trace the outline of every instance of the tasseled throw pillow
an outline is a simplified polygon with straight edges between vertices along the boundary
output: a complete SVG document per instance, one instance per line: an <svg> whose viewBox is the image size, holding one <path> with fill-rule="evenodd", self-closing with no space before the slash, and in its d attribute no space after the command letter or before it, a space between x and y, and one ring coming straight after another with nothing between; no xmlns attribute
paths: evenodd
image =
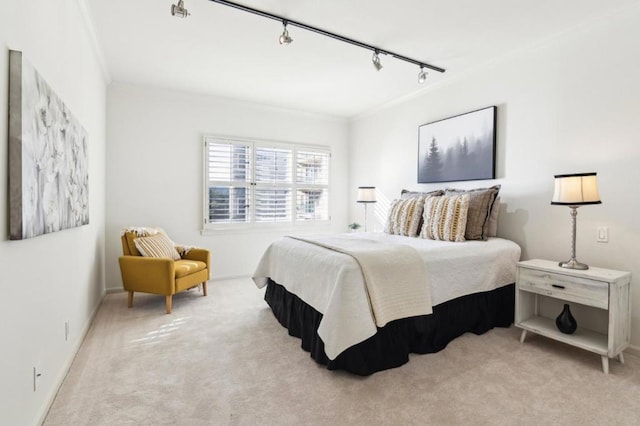
<svg viewBox="0 0 640 426"><path fill-rule="evenodd" d="M419 196L406 199L398 199L393 201L390 207L387 223L384 231L389 234L415 237L419 234L420 228L420 224L424 206L424 201L425 197Z"/></svg>
<svg viewBox="0 0 640 426"><path fill-rule="evenodd" d="M465 241L465 232L470 198L469 194L462 194L460 195L449 195L428 197L425 202L423 216L424 222L420 237L430 239L457 242L461 242Z"/></svg>

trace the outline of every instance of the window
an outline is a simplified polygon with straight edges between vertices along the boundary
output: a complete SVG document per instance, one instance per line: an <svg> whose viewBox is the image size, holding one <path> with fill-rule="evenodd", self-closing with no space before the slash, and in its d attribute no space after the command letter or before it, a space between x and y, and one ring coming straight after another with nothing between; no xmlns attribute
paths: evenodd
<svg viewBox="0 0 640 426"><path fill-rule="evenodd" d="M205 227L212 229L245 225L270 224L284 224L293 225L297 223L325 221L329 221L329 168L330 152L328 148L311 147L299 145L236 140L213 137L205 137Z"/></svg>

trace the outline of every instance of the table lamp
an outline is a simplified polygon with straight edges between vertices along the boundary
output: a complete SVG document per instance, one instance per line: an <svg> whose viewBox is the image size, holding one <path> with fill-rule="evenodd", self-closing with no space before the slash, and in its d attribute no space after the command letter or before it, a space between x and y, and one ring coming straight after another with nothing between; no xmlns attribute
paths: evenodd
<svg viewBox="0 0 640 426"><path fill-rule="evenodd" d="M357 202L360 203L364 203L365 211L365 222L364 227L365 232L367 232L367 206L369 203L373 203L377 202L376 197L375 187L367 186L358 187Z"/></svg>
<svg viewBox="0 0 640 426"><path fill-rule="evenodd" d="M576 260L576 226L577 208L583 205L596 204L601 204L597 186L596 172L590 173L569 174L555 175L555 187L551 205L563 205L567 206L571 209L572 225L572 234L571 257L568 261L558 263L562 268L584 270L588 269L588 265L581 263Z"/></svg>

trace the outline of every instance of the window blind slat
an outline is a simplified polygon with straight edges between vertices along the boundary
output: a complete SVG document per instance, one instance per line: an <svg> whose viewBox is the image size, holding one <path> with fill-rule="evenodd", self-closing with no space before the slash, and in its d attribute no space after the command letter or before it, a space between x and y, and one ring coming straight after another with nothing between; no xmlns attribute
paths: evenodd
<svg viewBox="0 0 640 426"><path fill-rule="evenodd" d="M256 188L255 193L255 216L257 222L287 222L292 220L291 213L291 191L287 189Z"/></svg>
<svg viewBox="0 0 640 426"><path fill-rule="evenodd" d="M291 169L293 153L291 149L265 148L257 147L255 151L255 170L256 182L265 183L292 183L292 173Z"/></svg>
<svg viewBox="0 0 640 426"><path fill-rule="evenodd" d="M231 143L209 143L208 146L207 160L208 176L209 181L220 181L235 182L233 181L247 182L251 182L251 147L247 145Z"/></svg>
<svg viewBox="0 0 640 426"><path fill-rule="evenodd" d="M249 197L248 188L225 186L211 186L209 190L208 216L210 222L225 223L245 223L249 221Z"/></svg>

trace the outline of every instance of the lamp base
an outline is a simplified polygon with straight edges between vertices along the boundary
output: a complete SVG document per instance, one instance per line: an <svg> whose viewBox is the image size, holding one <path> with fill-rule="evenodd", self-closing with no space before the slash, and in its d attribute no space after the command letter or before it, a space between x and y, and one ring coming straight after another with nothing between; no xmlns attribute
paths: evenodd
<svg viewBox="0 0 640 426"><path fill-rule="evenodd" d="M575 258L573 258L565 262L559 262L559 266L563 268L581 270L585 270L589 269L589 266L583 263L578 262Z"/></svg>

